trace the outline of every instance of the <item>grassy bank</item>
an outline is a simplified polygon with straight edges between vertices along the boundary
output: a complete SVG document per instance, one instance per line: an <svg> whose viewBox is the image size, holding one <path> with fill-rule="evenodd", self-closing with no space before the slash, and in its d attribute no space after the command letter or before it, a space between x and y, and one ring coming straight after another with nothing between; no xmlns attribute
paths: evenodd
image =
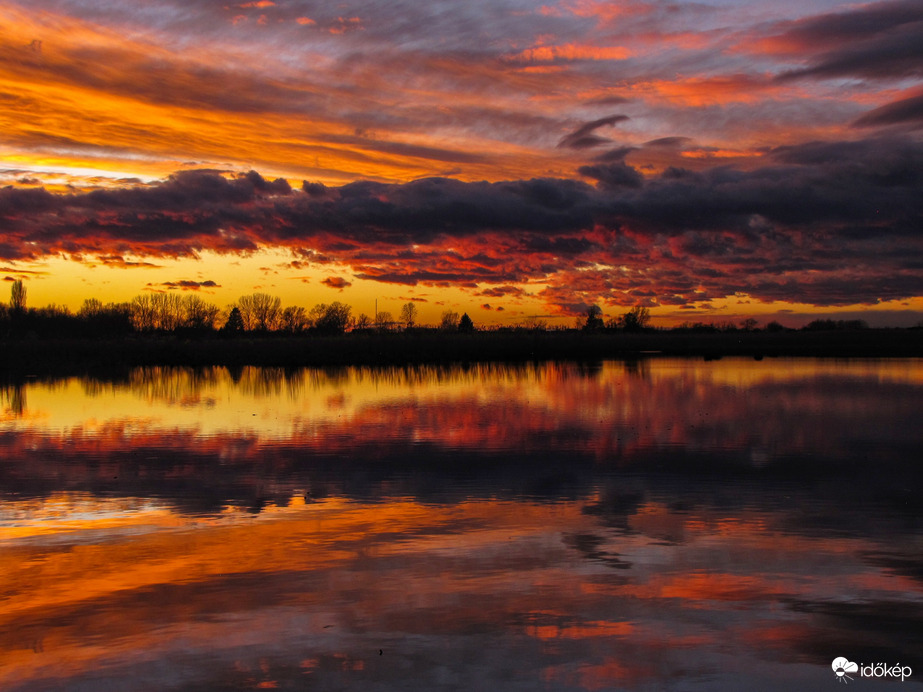
<svg viewBox="0 0 923 692"><path fill-rule="evenodd" d="M258 365L291 367L341 365L395 365L419 363L498 361L615 359L654 355L717 358L728 356L769 357L923 357L923 330L869 329L856 331L695 333L654 331L638 333L528 332L480 332L464 334L433 331L351 334L336 336L272 336L231 338L209 337L186 339L170 336L139 336L105 339L10 339L0 342L0 369L15 372L72 372L86 369L151 365L201 366L210 365Z"/></svg>

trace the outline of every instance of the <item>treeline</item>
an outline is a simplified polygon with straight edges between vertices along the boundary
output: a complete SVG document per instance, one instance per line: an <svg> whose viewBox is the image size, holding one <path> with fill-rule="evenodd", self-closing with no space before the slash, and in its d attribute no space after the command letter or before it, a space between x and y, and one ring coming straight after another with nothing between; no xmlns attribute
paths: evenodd
<svg viewBox="0 0 923 692"><path fill-rule="evenodd" d="M451 332L472 332L477 329L468 315L449 310L443 312L438 325L419 325L417 306L411 302L404 304L396 319L390 312L381 311L373 316L362 313L355 315L350 305L339 302L320 303L309 309L299 306L283 306L280 298L262 292L242 296L233 304L222 308L194 294L152 293L139 295L127 302L103 302L95 298L86 299L76 312L55 304L39 308L28 308L26 288L20 280L12 283L9 305L0 303L0 337L38 336L43 337L108 337L135 334L174 334L184 336L218 335L228 337L245 334L266 335L342 334L346 332L386 332L429 329ZM616 317L607 318L599 306L593 305L576 319L575 329L587 332L652 332L649 308L637 306ZM749 318L739 322L686 322L665 331L684 333L771 332L790 331L776 320L760 327L756 319ZM818 319L803 327L801 331L866 330L869 326L861 320L840 321ZM528 317L515 326L491 327L492 331L521 331L536 332L569 330L561 327L550 327L543 319Z"/></svg>
<svg viewBox="0 0 923 692"><path fill-rule="evenodd" d="M350 331L391 331L416 328L418 312L414 303L404 304L397 320L390 312L382 311L374 316L364 314L354 315L351 306L337 301L317 304L309 310L300 306L282 306L281 298L264 293L241 296L235 303L223 309L195 294L155 293L138 295L128 302L103 302L95 298L86 299L76 312L56 304L30 309L26 303L26 290L20 280L12 283L10 305L0 304L0 335L73 336L115 336L139 333L171 333L185 335L221 334L227 336L238 334L305 334L309 333L340 334ZM474 323L467 314L445 311L437 328L449 331L475 331Z"/></svg>
<svg viewBox="0 0 923 692"><path fill-rule="evenodd" d="M602 310L594 305L589 307L585 314L577 318L577 327L586 331L618 331L639 332L651 330L649 309L643 307L635 307L620 316L608 319L603 316ZM774 320L767 323L761 328L756 318L747 318L738 322L731 321L705 322L685 322L668 329L672 332L687 333L705 333L754 332L763 331L775 333L793 330ZM817 319L802 327L801 331L815 332L820 331L852 331L869 329L869 325L864 320L843 320Z"/></svg>

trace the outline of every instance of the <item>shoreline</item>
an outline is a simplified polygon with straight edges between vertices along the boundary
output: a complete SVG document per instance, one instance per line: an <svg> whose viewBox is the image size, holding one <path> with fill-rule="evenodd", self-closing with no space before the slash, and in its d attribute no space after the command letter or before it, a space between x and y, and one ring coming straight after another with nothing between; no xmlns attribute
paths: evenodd
<svg viewBox="0 0 923 692"><path fill-rule="evenodd" d="M813 331L696 333L671 331L586 333L577 331L557 332L479 332L464 334L423 330L410 332L291 336L261 335L226 338L216 335L182 337L175 335L137 335L114 338L29 338L0 340L0 372L18 374L72 373L90 369L150 366L268 366L273 367L390 366L441 363L632 359L654 357L690 357L712 359L727 357L908 358L923 357L923 329L866 329L853 331Z"/></svg>

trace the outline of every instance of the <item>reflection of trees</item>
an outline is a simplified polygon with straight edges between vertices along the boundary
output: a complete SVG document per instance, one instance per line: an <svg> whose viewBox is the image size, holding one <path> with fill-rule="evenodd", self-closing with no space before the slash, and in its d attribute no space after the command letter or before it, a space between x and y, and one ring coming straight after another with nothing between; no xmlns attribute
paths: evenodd
<svg viewBox="0 0 923 692"><path fill-rule="evenodd" d="M221 378L223 368L216 368L143 367L132 370L129 379L128 388L136 395L145 399L178 402L198 398L204 389L215 387Z"/></svg>
<svg viewBox="0 0 923 692"><path fill-rule="evenodd" d="M650 376L650 360L646 358L626 358L623 364L625 372L630 376L648 380Z"/></svg>
<svg viewBox="0 0 923 692"><path fill-rule="evenodd" d="M216 387L227 375L224 368L216 367L197 368L164 366L151 366L132 369L123 375L85 377L79 380L85 396L92 397L104 396L118 390L127 390L144 399L172 402L188 400L200 396L203 390Z"/></svg>
<svg viewBox="0 0 923 692"><path fill-rule="evenodd" d="M25 388L20 383L6 386L0 386L0 398L4 403L4 408L10 412L14 417L19 418L23 416L26 406L26 401Z"/></svg>
<svg viewBox="0 0 923 692"><path fill-rule="evenodd" d="M873 443L876 459L920 440L912 421L919 402L918 385L881 382L875 370L848 378L843 375L818 376L812 369L794 379L779 379L778 367L732 364L703 366L688 360L678 364L644 358L622 363L473 363L467 366L439 364L401 367L258 368L197 368L151 367L128 371L119 379L81 379L87 396L106 396L127 391L142 399L176 405L198 405L206 398L242 398L288 399L287 410L304 427L292 432L292 443L322 449L402 435L446 449L544 450L569 453L577 449L599 459L629 463L641 450L692 449L732 450L748 468L771 466L787 455L806 452L846 457ZM316 411L313 401L352 401L342 415L329 420ZM11 411L19 411L18 397L8 388L5 396ZM731 375L746 376L739 383Z"/></svg>
<svg viewBox="0 0 923 692"><path fill-rule="evenodd" d="M582 361L576 364L576 370L582 378L594 378L599 376L603 370L603 361Z"/></svg>
<svg viewBox="0 0 923 692"><path fill-rule="evenodd" d="M351 369L347 367L327 367L307 370L299 370L292 373L293 379L297 379L302 385L309 384L311 389L315 390L329 388L338 388L343 386L349 382Z"/></svg>
<svg viewBox="0 0 923 692"><path fill-rule="evenodd" d="M279 395L286 390L286 376L285 369L280 367L245 367L238 382L237 386L241 393L259 398Z"/></svg>
<svg viewBox="0 0 923 692"><path fill-rule="evenodd" d="M558 366L553 364L526 362L496 363L489 362L472 364L429 364L392 367L377 367L373 366L349 368L356 380L360 384L397 386L433 384L469 384L483 381L486 377L493 383L508 383L541 376L546 370Z"/></svg>

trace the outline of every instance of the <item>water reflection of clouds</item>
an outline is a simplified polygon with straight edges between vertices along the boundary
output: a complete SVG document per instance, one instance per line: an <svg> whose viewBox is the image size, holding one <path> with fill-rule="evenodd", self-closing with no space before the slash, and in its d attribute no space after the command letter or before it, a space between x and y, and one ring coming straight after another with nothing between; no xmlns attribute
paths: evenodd
<svg viewBox="0 0 923 692"><path fill-rule="evenodd" d="M181 669L185 685L216 689L232 684L263 682L431 689L449 676L462 687L482 690L499 683L533 689L539 683L588 689L715 680L729 680L769 657L777 666L764 672L767 680L817 686L817 667L809 665L822 645L856 646L856 631L875 634L869 645L909 654L920 612L886 607L906 600L910 583L861 559L878 544L863 538L832 540L774 532L770 518L756 511L729 518L714 508L701 513L642 502L630 513L628 531L607 529L578 502L552 504L484 501L441 506L405 501L369 504L331 500L310 505L294 502L249 519L238 512L223 522L183 527L62 551L52 545L26 544L3 556L0 588L9 597L0 617L0 665L8 681L30 682L33 688L106 684L129 677L150 688ZM664 525L673 534L682 522L683 542L664 544Z"/></svg>
<svg viewBox="0 0 923 692"><path fill-rule="evenodd" d="M792 363L650 361L645 368L544 366L320 371L144 371L119 381L27 383L23 416L0 420L0 684L9 689L100 689L131 680L140 689L304 688L485 689L738 688L756 674L769 690L830 685L829 660L841 654L907 661L923 648L923 571L919 557L918 463L921 381L913 363Z"/></svg>

